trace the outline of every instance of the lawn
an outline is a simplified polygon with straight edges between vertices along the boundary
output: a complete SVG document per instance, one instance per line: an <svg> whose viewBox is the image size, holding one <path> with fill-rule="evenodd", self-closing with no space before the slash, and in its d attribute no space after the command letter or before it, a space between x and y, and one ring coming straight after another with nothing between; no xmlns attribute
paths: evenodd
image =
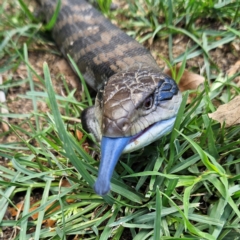
<svg viewBox="0 0 240 240"><path fill-rule="evenodd" d="M138 151L122 156L115 170L111 184L112 191L103 198L95 194L92 187L97 175L99 163L99 149L97 145L93 148L86 140L92 137L83 130L80 119L81 112L95 101L93 95L83 83L78 85L78 78L70 69L52 40L48 31L53 23L43 24L32 14L35 5L33 1L13 0L0 0L0 97L6 94L6 101L2 97L0 104L0 239L111 239L116 240L173 239L206 240L240 239L240 125L240 108L235 100L240 92L240 1L218 0L206 1L180 0L114 1L113 10L109 10L110 1L99 1L100 9L109 19L151 51L158 64L178 82L183 95L183 99L173 131L158 141ZM227 106L221 113L217 111L221 105Z"/></svg>

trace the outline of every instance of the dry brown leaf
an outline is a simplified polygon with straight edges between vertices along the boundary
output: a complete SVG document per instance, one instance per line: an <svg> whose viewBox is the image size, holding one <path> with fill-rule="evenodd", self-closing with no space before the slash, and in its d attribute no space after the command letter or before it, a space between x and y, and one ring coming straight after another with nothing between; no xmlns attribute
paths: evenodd
<svg viewBox="0 0 240 240"><path fill-rule="evenodd" d="M45 226L50 228L54 227L54 226L56 222L57 221L50 218L46 220L45 225Z"/></svg>
<svg viewBox="0 0 240 240"><path fill-rule="evenodd" d="M10 207L8 209L8 213L13 217L17 217L15 216L19 215L19 213L23 210L24 202L25 201L20 201L20 202L16 204L16 208Z"/></svg>
<svg viewBox="0 0 240 240"><path fill-rule="evenodd" d="M230 77L239 72L240 72L240 60L238 61L233 65L231 66L227 72L228 77ZM239 87L240 85L240 76L239 76L235 78L234 81Z"/></svg>
<svg viewBox="0 0 240 240"><path fill-rule="evenodd" d="M89 155L90 153L89 143L85 142L85 144L84 142L82 146L85 151L85 153L86 151Z"/></svg>
<svg viewBox="0 0 240 240"><path fill-rule="evenodd" d="M75 235L76 236L72 239L74 240L78 240L79 238L80 240L79 235Z"/></svg>
<svg viewBox="0 0 240 240"><path fill-rule="evenodd" d="M71 185L67 179L65 178L60 181L60 186L63 187L71 187Z"/></svg>
<svg viewBox="0 0 240 240"><path fill-rule="evenodd" d="M240 51L240 41L237 37L235 40L231 42L231 46L233 47L235 51Z"/></svg>
<svg viewBox="0 0 240 240"><path fill-rule="evenodd" d="M2 106L0 108L0 113L5 114L9 113L8 109L6 105L6 99L5 92L1 90L0 91L0 102ZM1 125L2 127L3 132L5 132L9 131L9 127L7 123L8 122L8 118L6 117L2 117ZM1 74L0 75L0 85L4 84L3 83L3 78Z"/></svg>
<svg viewBox="0 0 240 240"><path fill-rule="evenodd" d="M72 133L73 136L77 138L78 141L81 141L83 138L84 134L80 131L78 129L76 130L72 129L68 129L68 131ZM85 141L86 142L83 142L82 146L84 150L88 153L90 153L89 143Z"/></svg>
<svg viewBox="0 0 240 240"><path fill-rule="evenodd" d="M36 220L38 218L39 212L37 212L31 215L31 216L33 220ZM35 206L34 206L29 209L29 211L30 213L35 210L35 209L39 207L39 205Z"/></svg>
<svg viewBox="0 0 240 240"><path fill-rule="evenodd" d="M9 125L7 123L3 122L2 123L2 128L3 132L5 132L9 131Z"/></svg>
<svg viewBox="0 0 240 240"><path fill-rule="evenodd" d="M228 103L220 106L215 112L208 114L209 117L221 123L222 126L225 121L225 126L228 127L240 124L240 96L238 96L236 97Z"/></svg>
<svg viewBox="0 0 240 240"><path fill-rule="evenodd" d="M76 135L77 140L78 138L78 141L82 140L83 136L83 133L77 129L75 133Z"/></svg>
<svg viewBox="0 0 240 240"><path fill-rule="evenodd" d="M16 208L10 207L7 210L7 214L11 217L16 217L23 211L24 205L24 201L20 201L20 202L16 204ZM45 224L45 226L49 227L53 227L56 222L56 221L50 218L49 218L45 220L41 223ZM37 212L33 214L32 213L31 217L34 221L35 220L38 218L39 214L39 212ZM33 206L29 209L29 213L30 213L36 209L41 205L38 204L34 206ZM53 209L49 212L52 213L60 209L60 204ZM73 199L66 199L66 202L69 204L75 202L75 200ZM45 212L46 211L56 202L54 202L50 204L45 208ZM64 181L64 186L69 186L69 182L68 184L67 181L68 180ZM31 205L35 204L35 202L33 198L31 201Z"/></svg>
<svg viewBox="0 0 240 240"><path fill-rule="evenodd" d="M204 77L198 74L191 72L187 70L184 70L184 72L182 76L178 85L181 92L188 90L192 90L197 89L199 85L203 84L205 79ZM164 69L164 73L169 74L167 75L172 76L171 71L170 69L166 69L165 71ZM178 64L176 67L177 69L176 68L177 74L179 70L181 66L181 65Z"/></svg>
<svg viewBox="0 0 240 240"><path fill-rule="evenodd" d="M240 60L238 61L233 65L232 65L228 71L227 70L227 75L231 77L232 76L236 73L240 71Z"/></svg>

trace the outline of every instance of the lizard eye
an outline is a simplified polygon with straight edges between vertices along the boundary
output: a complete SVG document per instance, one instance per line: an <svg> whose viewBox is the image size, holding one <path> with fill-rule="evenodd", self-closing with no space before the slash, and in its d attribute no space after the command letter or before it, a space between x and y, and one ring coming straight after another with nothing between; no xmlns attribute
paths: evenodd
<svg viewBox="0 0 240 240"><path fill-rule="evenodd" d="M153 97L154 96L150 96L143 102L143 106L142 104L144 110L148 110L152 108L154 102Z"/></svg>

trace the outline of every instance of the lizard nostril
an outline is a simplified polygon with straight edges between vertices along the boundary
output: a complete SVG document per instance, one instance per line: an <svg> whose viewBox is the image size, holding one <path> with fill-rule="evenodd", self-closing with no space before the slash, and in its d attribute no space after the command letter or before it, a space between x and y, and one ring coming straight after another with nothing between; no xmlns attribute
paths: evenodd
<svg viewBox="0 0 240 240"><path fill-rule="evenodd" d="M102 127L102 132L103 136L112 137L120 137L129 136L130 132L129 134L130 127L129 120L126 118L121 118L117 120L114 121L108 118L104 118L103 120Z"/></svg>
<svg viewBox="0 0 240 240"><path fill-rule="evenodd" d="M122 118L118 120L117 119L116 123L119 128L120 129L122 130L120 131L126 132L129 128L129 122L127 118Z"/></svg>
<svg viewBox="0 0 240 240"><path fill-rule="evenodd" d="M122 127L122 130L125 131L128 129L129 125L126 123L124 123Z"/></svg>

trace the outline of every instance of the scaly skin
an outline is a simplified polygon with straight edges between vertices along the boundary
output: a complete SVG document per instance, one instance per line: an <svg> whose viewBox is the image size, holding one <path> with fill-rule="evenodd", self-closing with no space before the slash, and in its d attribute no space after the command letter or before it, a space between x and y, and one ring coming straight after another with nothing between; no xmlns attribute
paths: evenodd
<svg viewBox="0 0 240 240"><path fill-rule="evenodd" d="M162 73L148 50L131 38L110 22L100 13L89 4L83 0L62 0L61 9L55 25L52 30L52 36L64 55L68 54L73 58L89 86L98 92L96 99L95 106L84 111L82 115L83 125L87 131L92 132L101 144L101 154L102 152L99 174L94 189L100 195L107 194L110 188L110 180L115 166L122 152L130 152L139 148L147 145L171 131L181 102L181 95L175 82L168 76ZM41 10L44 14L46 22L50 20L56 6L56 0L38 0L41 4Z"/></svg>

